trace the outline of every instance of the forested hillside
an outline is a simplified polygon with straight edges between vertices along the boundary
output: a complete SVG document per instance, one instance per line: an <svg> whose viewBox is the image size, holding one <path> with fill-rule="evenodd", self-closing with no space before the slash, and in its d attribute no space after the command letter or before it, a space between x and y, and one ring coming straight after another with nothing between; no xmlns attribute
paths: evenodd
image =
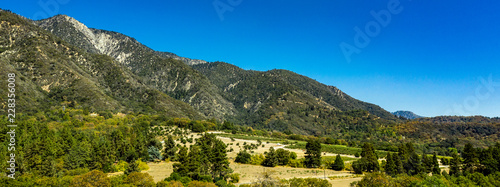
<svg viewBox="0 0 500 187"><path fill-rule="evenodd" d="M91 111L142 111L150 113L160 112L179 117L204 118L204 116L190 106L146 85L137 76L121 66L112 58L105 55L91 54L77 48L46 31L32 24L32 22L9 12L1 11L0 16L1 25L0 30L1 34L0 45L2 49L0 55L1 75L6 78L8 73L15 73L17 88L16 95L18 111L27 112L33 112L42 111L56 105L78 106ZM5 111L6 100L2 97L0 101L3 106L0 110ZM6 79L1 79L0 83L7 86ZM6 95L6 89L0 89L0 94Z"/></svg>

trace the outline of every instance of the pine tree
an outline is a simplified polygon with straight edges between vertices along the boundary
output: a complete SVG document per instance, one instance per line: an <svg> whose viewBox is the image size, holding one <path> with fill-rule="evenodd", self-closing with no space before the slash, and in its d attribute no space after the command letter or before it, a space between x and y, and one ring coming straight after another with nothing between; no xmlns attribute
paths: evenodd
<svg viewBox="0 0 500 187"><path fill-rule="evenodd" d="M251 159L251 154L247 152L244 150L240 150L240 151L237 155L235 159L235 162L246 164L250 163Z"/></svg>
<svg viewBox="0 0 500 187"><path fill-rule="evenodd" d="M140 170L138 166L138 164L136 160L135 160L131 162L130 162L127 167L127 168L124 172L125 175L128 175L133 172L140 172Z"/></svg>
<svg viewBox="0 0 500 187"><path fill-rule="evenodd" d="M232 169L229 166L229 162L227 158L227 145L223 142L220 140L216 139L214 146L212 155L213 157L212 163L211 170L213 174L213 178L220 178L227 179L228 176L232 173Z"/></svg>
<svg viewBox="0 0 500 187"><path fill-rule="evenodd" d="M270 147L269 151L265 153L265 158L263 162L262 163L263 166L271 167L275 167L278 163L278 160L276 152L273 147Z"/></svg>
<svg viewBox="0 0 500 187"><path fill-rule="evenodd" d="M434 153L432 159L432 171L433 175L440 175L441 173L441 171L439 167L439 164L436 153Z"/></svg>
<svg viewBox="0 0 500 187"><path fill-rule="evenodd" d="M334 162L331 166L332 169L338 171L340 171L344 169L344 162L339 153L336 157L336 158Z"/></svg>
<svg viewBox="0 0 500 187"><path fill-rule="evenodd" d="M161 160L163 158L160 152L157 147L154 146L150 146L148 149L149 159L149 161Z"/></svg>
<svg viewBox="0 0 500 187"><path fill-rule="evenodd" d="M473 173L479 162L478 156L476 150L471 143L466 143L462 154L463 160L463 167L464 172Z"/></svg>
<svg viewBox="0 0 500 187"><path fill-rule="evenodd" d="M209 175L212 165L214 161L214 157L213 155L214 151L215 143L217 140L216 136L214 134L204 133L203 136L197 139L195 145L199 146L201 150L201 159L200 157L201 165L200 172L205 175Z"/></svg>
<svg viewBox="0 0 500 187"><path fill-rule="evenodd" d="M449 174L452 175L459 176L461 175L460 168L461 162L460 158L458 154L454 152L453 154L452 152L452 157L453 157L450 163L450 169Z"/></svg>
<svg viewBox="0 0 500 187"><path fill-rule="evenodd" d="M407 174L410 175L415 175L420 173L424 171L422 164L421 159L418 154L417 155L414 151L413 154L409 157L408 162Z"/></svg>
<svg viewBox="0 0 500 187"><path fill-rule="evenodd" d="M428 157L427 155L423 154L422 157L422 172L427 173L433 172L432 171L433 164L432 162L432 158Z"/></svg>
<svg viewBox="0 0 500 187"><path fill-rule="evenodd" d="M386 164L384 169L385 169L386 174L393 176L398 173L397 172L396 163L394 161L393 157L391 153L388 153L386 159Z"/></svg>
<svg viewBox="0 0 500 187"><path fill-rule="evenodd" d="M306 167L311 168L316 168L320 166L321 164L321 143L318 141L320 140L310 140L306 145L306 154L304 164L305 162Z"/></svg>
<svg viewBox="0 0 500 187"><path fill-rule="evenodd" d="M190 150L186 160L186 163L180 163L185 165L187 169L187 176L189 176L191 178L196 178L200 175L201 157L202 157L200 148L199 147L195 145L190 147Z"/></svg>
<svg viewBox="0 0 500 187"><path fill-rule="evenodd" d="M394 171L399 174L400 173L405 173L405 172L402 161L401 160L398 154L394 153L393 155L392 153L392 157L394 161L394 163L396 167Z"/></svg>
<svg viewBox="0 0 500 187"><path fill-rule="evenodd" d="M175 155L177 151L177 148L172 136L170 134L167 139L167 141L165 141L165 147L163 155L163 158L172 160L173 159L175 158Z"/></svg>
<svg viewBox="0 0 500 187"><path fill-rule="evenodd" d="M189 171L187 166L188 160L188 151L186 147L181 147L178 154L175 156L177 156L176 160L180 163L174 163L173 166L173 170L181 176L187 176L187 175Z"/></svg>
<svg viewBox="0 0 500 187"><path fill-rule="evenodd" d="M375 150L372 144L368 143L365 143L362 148L362 151L361 154L363 160L363 157L366 161L367 165L366 167L367 171L379 171L380 169L379 163L378 162L378 158L375 152Z"/></svg>
<svg viewBox="0 0 500 187"><path fill-rule="evenodd" d="M111 134L111 142L112 146L115 150L117 160L126 160L126 141L121 131L119 130L114 130Z"/></svg>
<svg viewBox="0 0 500 187"><path fill-rule="evenodd" d="M278 165L287 165L290 159L290 151L282 149L281 147L280 149L276 150L277 157L278 161Z"/></svg>

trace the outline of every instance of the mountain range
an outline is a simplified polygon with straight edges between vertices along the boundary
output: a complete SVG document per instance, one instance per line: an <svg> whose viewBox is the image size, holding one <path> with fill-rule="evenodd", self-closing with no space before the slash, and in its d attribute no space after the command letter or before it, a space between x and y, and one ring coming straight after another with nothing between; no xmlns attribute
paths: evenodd
<svg viewBox="0 0 500 187"><path fill-rule="evenodd" d="M7 73L16 73L18 111L31 112L56 108L62 105L68 105L85 108L91 111L140 112L163 114L172 117L185 117L195 119L208 119L227 120L257 128L267 128L275 130L290 130L295 133L312 134L324 131L342 118L351 115L362 116L375 120L379 119L393 121L397 119L393 114L376 105L355 99L333 86L326 85L309 78L287 70L277 70L261 71L245 70L225 62L210 62L182 57L172 53L156 51L121 33L90 28L75 19L65 15L59 15L43 20L33 21L4 10L0 12L0 74L5 78ZM6 110L6 99L0 98L2 112ZM5 95L7 89L1 89L0 94ZM6 79L1 79L0 84L6 85ZM366 115L355 111L366 111Z"/></svg>
<svg viewBox="0 0 500 187"><path fill-rule="evenodd" d="M407 119L412 119L423 118L423 117L416 114L410 111L403 111L399 110L401 111L392 112L392 114L398 117L403 117Z"/></svg>

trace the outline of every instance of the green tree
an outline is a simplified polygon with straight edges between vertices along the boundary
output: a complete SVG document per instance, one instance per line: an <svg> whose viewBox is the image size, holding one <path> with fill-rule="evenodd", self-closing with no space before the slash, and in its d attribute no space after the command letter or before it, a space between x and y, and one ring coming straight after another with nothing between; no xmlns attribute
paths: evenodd
<svg viewBox="0 0 500 187"><path fill-rule="evenodd" d="M463 157L463 171L469 173L474 173L475 169L477 168L479 162L478 155L476 151L476 150L471 143L466 143L465 146L461 156Z"/></svg>
<svg viewBox="0 0 500 187"><path fill-rule="evenodd" d="M157 147L153 146L151 146L148 148L149 160L149 161L160 160L163 158L163 157Z"/></svg>
<svg viewBox="0 0 500 187"><path fill-rule="evenodd" d="M181 147L178 154L177 153L177 158L176 160L180 163L174 163L173 166L173 172L181 176L187 176L189 170L187 166L188 160L188 149L185 147Z"/></svg>
<svg viewBox="0 0 500 187"><path fill-rule="evenodd" d="M271 167L275 167L278 163L277 153L276 152L273 147L270 147L269 151L265 153L265 158L263 162L262 163L263 166Z"/></svg>
<svg viewBox="0 0 500 187"><path fill-rule="evenodd" d="M235 159L235 162L246 164L250 163L251 159L251 154L247 152L244 150L240 150L240 151L237 155Z"/></svg>
<svg viewBox="0 0 500 187"><path fill-rule="evenodd" d="M450 163L450 168L449 173L450 175L459 176L461 175L460 167L461 163L461 160L459 156L455 151L454 153L453 151L452 156L453 157Z"/></svg>
<svg viewBox="0 0 500 187"><path fill-rule="evenodd" d="M331 169L338 171L340 171L344 169L344 162L339 153L336 157L336 158L333 164L331 165Z"/></svg>
<svg viewBox="0 0 500 187"><path fill-rule="evenodd" d="M435 153L434 152L432 159L432 171L433 175L440 175L441 173L441 169L439 167L439 162L437 158L437 154Z"/></svg>
<svg viewBox="0 0 500 187"><path fill-rule="evenodd" d="M307 142L306 147L306 154L304 164L305 162L306 167L311 168L316 168L320 166L321 164L321 145L320 141L316 139L317 140L311 140Z"/></svg>
<svg viewBox="0 0 500 187"><path fill-rule="evenodd" d="M140 172L139 166L138 162L136 162L135 160L129 163L127 168L124 172L125 175L128 175L134 172Z"/></svg>
<svg viewBox="0 0 500 187"><path fill-rule="evenodd" d="M165 142L165 147L164 151L163 156L165 159L169 159L171 160L175 158L175 155L177 151L177 147L173 138L171 135L168 135L168 137L166 141Z"/></svg>
<svg viewBox="0 0 500 187"><path fill-rule="evenodd" d="M287 165L290 159L290 151L282 149L282 148L278 149L276 151L278 161L278 165Z"/></svg>
<svg viewBox="0 0 500 187"><path fill-rule="evenodd" d="M428 173L432 172L433 162L432 163L432 158L427 156L428 155L422 154L422 172L424 173Z"/></svg>
<svg viewBox="0 0 500 187"><path fill-rule="evenodd" d="M152 176L149 175L149 173L148 173L135 172L131 173L125 178L124 183L129 184L133 186L148 187L155 187L156 185Z"/></svg>
<svg viewBox="0 0 500 187"><path fill-rule="evenodd" d="M362 148L361 157L366 160L367 165L366 167L367 171L378 171L380 170L378 161L378 157L372 144L368 143L365 143Z"/></svg>
<svg viewBox="0 0 500 187"><path fill-rule="evenodd" d="M407 171L408 175L415 175L420 173L424 171L421 160L419 156L419 155L414 152L413 153L409 158L408 160L408 164Z"/></svg>
<svg viewBox="0 0 500 187"><path fill-rule="evenodd" d="M394 159L393 158L392 154L390 153L388 153L386 158L386 162L385 167L384 169L386 174L389 175L393 176L397 174L398 173L397 171L397 167Z"/></svg>
<svg viewBox="0 0 500 187"><path fill-rule="evenodd" d="M97 186L104 187L110 187L111 185L110 179L106 174L101 171L97 170L92 171L82 175L76 176L72 181L70 186L79 187Z"/></svg>
<svg viewBox="0 0 500 187"><path fill-rule="evenodd" d="M233 171L229 166L229 162L227 158L227 146L225 143L218 139L216 139L215 142L213 150L213 154L211 170L214 178L221 178L226 179Z"/></svg>
<svg viewBox="0 0 500 187"><path fill-rule="evenodd" d="M394 153L393 155L392 153L392 158L396 167L395 167L394 171L399 174L400 173L405 173L405 172L402 161L401 160L398 154Z"/></svg>

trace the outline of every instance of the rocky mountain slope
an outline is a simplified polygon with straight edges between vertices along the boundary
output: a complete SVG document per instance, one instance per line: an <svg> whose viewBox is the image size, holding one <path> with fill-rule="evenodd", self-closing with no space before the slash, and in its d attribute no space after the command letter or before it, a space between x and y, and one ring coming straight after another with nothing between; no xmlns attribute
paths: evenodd
<svg viewBox="0 0 500 187"><path fill-rule="evenodd" d="M310 78L285 70L256 71L244 70L233 65L221 62L208 63L204 61L180 57L172 53L155 51L143 45L131 37L115 32L89 28L71 17L60 15L38 21L31 21L10 13L2 12L2 39L0 55L3 74L12 71L19 74L19 83L24 89L20 98L23 105L30 110L35 111L63 103L82 106L97 110L128 111L140 111L152 113L164 113L170 116L227 119L243 125L282 131L290 130L295 133L314 134L342 133L347 128L366 131L381 128L380 123L389 123L397 119L393 115L376 105L356 100L335 87L322 84ZM0 100L4 106L6 101ZM15 28L25 28L20 31Z"/></svg>
<svg viewBox="0 0 500 187"><path fill-rule="evenodd" d="M422 116L420 116L410 111L395 111L397 112L392 112L392 114L398 117L403 117L407 119L413 119L422 118Z"/></svg>
<svg viewBox="0 0 500 187"><path fill-rule="evenodd" d="M351 97L335 87L325 85L307 77L286 70L254 71L244 70L233 65L222 62L209 63L196 65L192 67L202 73L212 81L218 88L224 92L223 96L228 100L232 102L241 115L236 120L251 125L262 126L274 129L293 129L295 133L320 132L328 128L323 126L339 125L338 120L345 115L351 115L344 113L337 113L342 111L365 110L379 117L390 120L394 119L393 115L378 106L357 100Z"/></svg>
<svg viewBox="0 0 500 187"><path fill-rule="evenodd" d="M143 45L136 40L132 38L116 32L94 29L89 28L75 19L65 15L58 15L51 18L38 21L35 23L45 29L60 37L64 40L91 53L108 55L116 59L122 66L127 68L140 78L144 83L173 97L189 104L206 115L220 119L236 114L233 105L222 97L217 89L213 86L209 80L187 65L188 64L201 64L207 62L199 60L193 60L188 58L180 57L172 53L161 52L157 52Z"/></svg>
<svg viewBox="0 0 500 187"><path fill-rule="evenodd" d="M138 77L129 70L120 65L115 59L105 55L88 53L70 44L35 25L30 21L6 11L0 11L0 57L1 77L7 77L8 73L16 73L16 95L17 112L34 112L61 106L61 104L87 108L91 111L99 111L106 110L127 112L127 111L160 113L179 117L202 118L206 117L188 105L144 84ZM0 100L2 110L6 109L6 102L2 96ZM6 95L6 89L0 89L0 95ZM0 84L6 86L6 79L2 78Z"/></svg>

